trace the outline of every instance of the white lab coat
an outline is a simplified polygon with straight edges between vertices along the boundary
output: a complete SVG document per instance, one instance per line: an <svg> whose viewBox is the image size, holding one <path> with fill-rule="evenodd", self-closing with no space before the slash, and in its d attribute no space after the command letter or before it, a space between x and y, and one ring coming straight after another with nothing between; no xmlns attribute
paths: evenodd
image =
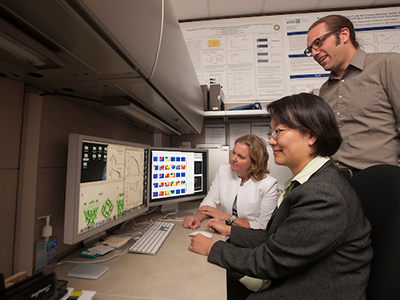
<svg viewBox="0 0 400 300"><path fill-rule="evenodd" d="M269 175L261 181L256 182L250 179L240 187L241 179L230 168L230 164L222 164L215 176L207 195L201 203L200 206L208 205L214 207L220 206L221 210L232 215L232 208L235 197L237 194L237 206L238 218L249 222L252 229L265 229L272 214L277 205L277 180L273 177Z"/></svg>

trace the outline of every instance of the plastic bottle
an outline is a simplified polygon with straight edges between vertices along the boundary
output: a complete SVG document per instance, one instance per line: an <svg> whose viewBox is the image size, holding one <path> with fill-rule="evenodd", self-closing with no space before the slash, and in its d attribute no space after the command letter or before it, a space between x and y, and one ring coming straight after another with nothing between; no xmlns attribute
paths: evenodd
<svg viewBox="0 0 400 300"><path fill-rule="evenodd" d="M51 214L46 216L42 216L37 219L46 219L46 224L42 230L42 237L45 239L42 239L36 243L36 257L35 272L41 271L43 269L46 271L50 271L54 269L56 265L57 261L57 246L58 242L57 238L49 239L52 235L52 227L50 224L50 220Z"/></svg>

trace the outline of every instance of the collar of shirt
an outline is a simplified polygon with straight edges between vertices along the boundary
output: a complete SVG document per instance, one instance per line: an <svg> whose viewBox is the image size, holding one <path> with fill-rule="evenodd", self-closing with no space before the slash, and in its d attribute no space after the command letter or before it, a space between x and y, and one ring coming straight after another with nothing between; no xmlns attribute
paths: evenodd
<svg viewBox="0 0 400 300"><path fill-rule="evenodd" d="M366 53L363 51L359 49L358 49L354 55L351 61L350 60L350 65L351 65L361 70L365 69L364 68L365 61L366 57Z"/></svg>
<svg viewBox="0 0 400 300"><path fill-rule="evenodd" d="M365 61L366 57L366 53L363 51L359 49L358 48L356 52L354 55L349 64L349 66L352 66L362 71L364 68ZM330 74L329 78L330 82L332 80L338 80L342 78L338 77L333 71ZM346 69L347 70L348 66ZM345 73L346 75L346 70Z"/></svg>
<svg viewBox="0 0 400 300"><path fill-rule="evenodd" d="M305 183L308 179L328 161L331 159L327 157L316 156L316 157L311 160L303 169L303 170L291 179L287 181L284 185L285 189L289 187L290 186L292 182L296 181L300 184L301 184ZM278 207L279 207L283 200L283 194L279 197L278 202Z"/></svg>

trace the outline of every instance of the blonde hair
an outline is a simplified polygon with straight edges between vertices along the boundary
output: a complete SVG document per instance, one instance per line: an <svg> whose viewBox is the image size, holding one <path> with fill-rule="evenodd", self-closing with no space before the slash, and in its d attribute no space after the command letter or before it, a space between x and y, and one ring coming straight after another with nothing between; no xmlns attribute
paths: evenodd
<svg viewBox="0 0 400 300"><path fill-rule="evenodd" d="M249 154L253 164L248 170L250 178L254 181L259 181L265 178L269 172L268 167L268 160L269 156L265 140L256 135L252 134L247 134L240 137L235 140L235 144L240 143L248 146L249 150Z"/></svg>

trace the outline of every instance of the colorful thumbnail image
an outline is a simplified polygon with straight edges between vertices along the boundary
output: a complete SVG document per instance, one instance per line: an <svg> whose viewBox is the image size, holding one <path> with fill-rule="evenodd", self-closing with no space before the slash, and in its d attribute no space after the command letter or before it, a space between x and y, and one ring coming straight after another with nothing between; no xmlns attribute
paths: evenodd
<svg viewBox="0 0 400 300"><path fill-rule="evenodd" d="M185 156L179 157L181 156L154 156L153 158L153 162L184 162L186 161L186 157Z"/></svg>
<svg viewBox="0 0 400 300"><path fill-rule="evenodd" d="M181 189L173 189L167 190L153 191L152 195L153 199L156 198L167 197L174 196L182 194L185 194L186 190L187 189L183 188Z"/></svg>
<svg viewBox="0 0 400 300"><path fill-rule="evenodd" d="M161 171L178 170L185 170L186 168L186 164L165 164L161 165L153 165L153 171Z"/></svg>
<svg viewBox="0 0 400 300"><path fill-rule="evenodd" d="M162 189L168 187L166 188L173 187L181 187L185 186L186 182L187 181L183 180L181 181L172 181L154 182L153 185L153 189Z"/></svg>
<svg viewBox="0 0 400 300"><path fill-rule="evenodd" d="M186 174L185 172L166 172L164 173L154 173L152 177L154 179L163 179L180 178L185 178Z"/></svg>

